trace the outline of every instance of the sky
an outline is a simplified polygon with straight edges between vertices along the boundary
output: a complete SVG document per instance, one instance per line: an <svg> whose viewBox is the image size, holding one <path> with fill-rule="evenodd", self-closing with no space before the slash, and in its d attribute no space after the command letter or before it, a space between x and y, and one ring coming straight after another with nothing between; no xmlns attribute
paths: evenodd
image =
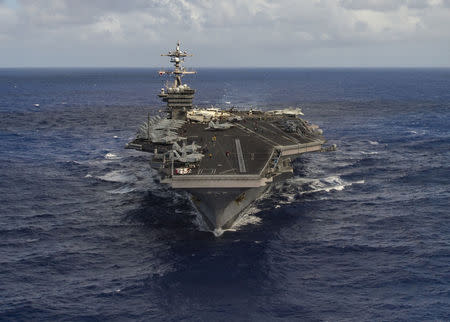
<svg viewBox="0 0 450 322"><path fill-rule="evenodd" d="M186 62L186 66L205 67L450 67L450 0L93 0L0 0L0 67L159 67L168 65L167 59L159 55L175 47L177 40L181 40L182 48L195 55Z"/></svg>

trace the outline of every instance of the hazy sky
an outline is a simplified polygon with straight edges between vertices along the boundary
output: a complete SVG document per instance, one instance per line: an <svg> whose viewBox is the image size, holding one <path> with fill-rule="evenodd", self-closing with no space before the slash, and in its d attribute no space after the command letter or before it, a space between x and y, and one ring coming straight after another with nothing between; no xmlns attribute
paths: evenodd
<svg viewBox="0 0 450 322"><path fill-rule="evenodd" d="M174 47L177 40L182 41L182 48L194 53L186 66L270 66L331 67L365 66L372 67L443 66L450 67L450 0L226 0L0 0L0 67L31 66L122 66L157 67L167 65L167 60L158 55Z"/></svg>

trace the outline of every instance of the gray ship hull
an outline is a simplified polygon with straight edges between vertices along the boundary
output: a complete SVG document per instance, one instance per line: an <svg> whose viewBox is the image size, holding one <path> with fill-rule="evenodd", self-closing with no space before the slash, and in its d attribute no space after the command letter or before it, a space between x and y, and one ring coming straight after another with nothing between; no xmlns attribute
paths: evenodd
<svg viewBox="0 0 450 322"><path fill-rule="evenodd" d="M271 186L269 185L261 187L253 188L223 188L209 189L205 188L197 189L185 189L191 194L194 204L203 217L209 228L213 230L220 229L227 229L231 227L241 213L247 208Z"/></svg>

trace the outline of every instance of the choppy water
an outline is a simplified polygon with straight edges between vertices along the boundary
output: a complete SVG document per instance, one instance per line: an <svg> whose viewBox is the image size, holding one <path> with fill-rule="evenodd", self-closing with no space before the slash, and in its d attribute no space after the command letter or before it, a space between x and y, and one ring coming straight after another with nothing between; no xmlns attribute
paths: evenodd
<svg viewBox="0 0 450 322"><path fill-rule="evenodd" d="M203 70L189 83L198 90L196 103L268 107L273 106L302 105L306 118L322 126L330 144L338 144L338 152L307 155L296 161L294 178L274 187L241 218L235 227L218 238L206 231L187 198L155 183L156 173L149 168L146 155L123 149L149 110L154 113L162 106L154 94L162 86L154 69L0 69L0 320L126 320L130 319L191 320L450 320L450 201L450 70L423 70L299 69Z"/></svg>

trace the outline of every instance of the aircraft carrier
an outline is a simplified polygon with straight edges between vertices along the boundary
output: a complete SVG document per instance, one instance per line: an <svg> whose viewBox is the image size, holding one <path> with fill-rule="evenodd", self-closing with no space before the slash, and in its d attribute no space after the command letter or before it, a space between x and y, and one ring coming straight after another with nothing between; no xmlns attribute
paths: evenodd
<svg viewBox="0 0 450 322"><path fill-rule="evenodd" d="M175 50L162 55L170 57L170 61L174 64L174 69L170 71L161 70L158 74L173 77L173 82L168 83L160 91L158 95L168 106L163 115L149 116L139 130L135 139L127 144L127 148L149 152L151 157L150 165L161 174L161 183L169 186L174 189L181 189L190 193L193 203L200 213L211 230L218 231L231 227L240 214L270 187L275 181L284 179L294 172L290 161L304 153L323 151L324 140L321 129L300 118L303 114L300 108L288 108L269 111L210 108L194 108L193 101L195 90L182 83L182 76L197 73L183 68L184 58L193 55L181 50L179 41Z"/></svg>

